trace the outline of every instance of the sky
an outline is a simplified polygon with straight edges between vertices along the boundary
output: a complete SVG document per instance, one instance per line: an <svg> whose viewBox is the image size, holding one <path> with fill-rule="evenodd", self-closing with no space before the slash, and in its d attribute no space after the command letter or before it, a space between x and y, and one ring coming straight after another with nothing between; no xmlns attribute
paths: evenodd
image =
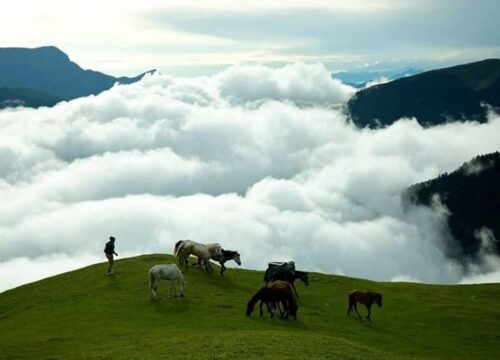
<svg viewBox="0 0 500 360"><path fill-rule="evenodd" d="M469 121L422 128L415 119L401 119L385 129L357 129L342 110L356 90L331 76L335 70L390 70L406 66L429 68L500 56L499 9L497 1L430 0L382 1L287 1L237 1L18 1L6 4L0 14L0 47L56 45L83 67L118 75L132 75L154 68L161 71L131 85L118 85L98 95L62 102L52 108L0 110L0 291L69 270L104 261L103 249L108 237L114 235L119 258L149 253L172 253L176 240L189 239L204 243L220 242L225 249L240 251L243 268L264 269L268 261L295 261L299 269L388 281L413 281L447 284L500 281L500 259L481 250L478 262L461 264L447 257L450 236L445 225L449 211L437 200L432 208L405 204L401 195L408 186L454 170L475 156L500 150L500 116L492 111L484 124ZM486 249L490 241L488 229L479 229Z"/></svg>
<svg viewBox="0 0 500 360"><path fill-rule="evenodd" d="M488 123L463 122L423 129L415 119L403 119L384 129L358 129L349 122L340 108L355 91L332 77L323 64L292 63L275 69L261 65L238 65L206 77L183 77L153 74L132 85L118 85L102 94L60 103L53 108L0 110L0 291L44 277L105 260L102 251L109 235L115 236L118 258L150 253L172 253L177 239L190 239L203 243L218 242L226 249L239 251L244 268L265 269L268 261L295 261L299 269L389 281L417 281L433 283L487 282L500 281L500 259L482 251L478 263L462 265L446 257L449 235L445 226L448 212L437 202L433 209L405 204L401 195L409 185L452 171L479 154L491 153L500 149L500 115L491 113ZM102 263L103 277L107 267Z"/></svg>
<svg viewBox="0 0 500 360"><path fill-rule="evenodd" d="M4 5L0 15L0 46L35 47L45 45L56 45L83 67L102 71L115 75L133 75L155 68L166 74L189 76L213 74L231 65L262 64L275 67L291 62L321 62L331 71L371 68L383 69L410 66L426 69L500 56L499 18L500 8L496 0L363 0L331 0L287 1L265 0L246 1L241 0L221 1L211 0L137 1L127 0L47 1L19 0Z"/></svg>

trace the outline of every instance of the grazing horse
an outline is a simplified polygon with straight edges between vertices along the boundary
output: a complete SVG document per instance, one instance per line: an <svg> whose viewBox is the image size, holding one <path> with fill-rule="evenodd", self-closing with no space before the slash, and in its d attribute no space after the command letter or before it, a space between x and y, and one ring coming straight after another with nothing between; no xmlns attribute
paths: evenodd
<svg viewBox="0 0 500 360"><path fill-rule="evenodd" d="M309 286L308 272L306 272L295 270L293 272L283 268L269 273L266 271L264 278L266 286L270 282L278 280L282 280L289 283L293 289L298 298L298 293L295 287L294 283L296 279L300 279L304 284L305 286ZM274 268L278 269L278 267Z"/></svg>
<svg viewBox="0 0 500 360"><path fill-rule="evenodd" d="M260 316L264 315L263 314L262 308L265 303L271 319L274 315L272 310L274 306L279 306L280 302L283 307L283 313L280 308L281 315L280 318L286 319L289 314L296 317L297 310L297 306L292 289L288 286L278 285L274 287L263 287L257 291L257 293L248 301L246 315L250 316L254 308L256 303L260 301Z"/></svg>
<svg viewBox="0 0 500 360"><path fill-rule="evenodd" d="M358 302L365 305L368 311L367 319L371 322L371 308L374 302L380 307L382 307L382 296L380 293L372 292L364 292L356 290L352 290L349 295L349 306L347 312L349 316L353 307L359 319L362 319L357 309L356 305Z"/></svg>
<svg viewBox="0 0 500 360"><path fill-rule="evenodd" d="M270 287L272 289L280 289L284 290L287 294L291 294L291 297L287 295L287 298L285 303L282 302L274 304L279 310L282 318L287 318L289 314L296 319L298 307L297 304L293 289L290 283L286 281L278 280L272 283ZM281 310L280 303L283 308L283 311Z"/></svg>
<svg viewBox="0 0 500 360"><path fill-rule="evenodd" d="M158 283L161 279L165 279L170 281L169 293L169 297L171 297L172 290L174 281L177 280L179 287L179 295L183 298L184 294L185 281L181 271L176 264L166 264L162 265L156 265L150 268L149 273L149 280L150 278L149 289L151 298L157 299L158 297L157 289Z"/></svg>
<svg viewBox="0 0 500 360"><path fill-rule="evenodd" d="M221 255L221 249L220 245L212 244L211 249L206 245L189 240L181 240L176 243L175 248L175 254L177 257L180 265L188 266L188 257L192 254L198 257L202 258L206 270L210 272L213 271L209 261L212 255Z"/></svg>
<svg viewBox="0 0 500 360"><path fill-rule="evenodd" d="M234 260L240 267L241 265L240 255L237 251L233 251L221 249L221 255L219 255L215 253L211 255L211 259L219 262L220 266L220 275L223 276L226 269L225 264L225 262L232 260ZM202 259L202 258L198 257L198 264L200 267ZM210 244L206 246L208 246L210 251L212 244Z"/></svg>

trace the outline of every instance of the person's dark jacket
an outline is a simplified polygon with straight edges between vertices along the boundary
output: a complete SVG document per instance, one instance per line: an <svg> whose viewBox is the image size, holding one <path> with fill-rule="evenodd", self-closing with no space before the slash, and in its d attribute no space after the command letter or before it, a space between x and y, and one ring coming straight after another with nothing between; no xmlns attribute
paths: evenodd
<svg viewBox="0 0 500 360"><path fill-rule="evenodd" d="M114 242L110 241L108 242L107 242L105 246L104 253L108 255L116 254L115 251L115 247Z"/></svg>

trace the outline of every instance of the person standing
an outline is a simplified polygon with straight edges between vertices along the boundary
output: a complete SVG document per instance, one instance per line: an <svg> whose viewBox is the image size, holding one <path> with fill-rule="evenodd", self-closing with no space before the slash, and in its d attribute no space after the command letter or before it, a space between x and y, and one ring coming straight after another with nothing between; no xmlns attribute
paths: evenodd
<svg viewBox="0 0 500 360"><path fill-rule="evenodd" d="M104 252L108 261L109 266L108 269L107 274L110 275L113 273L112 269L114 262L113 254L114 255L118 256L118 255L115 251L115 238L112 236L110 236L109 240L106 244L105 247Z"/></svg>

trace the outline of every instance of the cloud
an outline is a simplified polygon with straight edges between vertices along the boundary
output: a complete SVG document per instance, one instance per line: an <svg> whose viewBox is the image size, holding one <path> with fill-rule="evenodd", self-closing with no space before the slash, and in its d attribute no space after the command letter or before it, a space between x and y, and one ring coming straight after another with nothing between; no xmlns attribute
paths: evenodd
<svg viewBox="0 0 500 360"><path fill-rule="evenodd" d="M369 81L365 84L363 88L365 89L373 86L380 85L386 83L390 81L388 78L384 77L380 77L374 80Z"/></svg>
<svg viewBox="0 0 500 360"><path fill-rule="evenodd" d="M230 68L222 72L218 77L221 83L221 95L245 102L263 99L286 100L291 101L299 105L310 105L314 104L325 105L346 101L354 93L354 89L331 77L329 72L322 64L314 64L294 63L274 70L264 66L243 66Z"/></svg>
<svg viewBox="0 0 500 360"><path fill-rule="evenodd" d="M454 170L474 156L499 150L500 117L492 113L488 123L455 123L424 129L413 119L402 119L388 128L376 130L358 129L348 122L341 109L352 90L334 81L322 65L293 64L277 69L262 67L234 67L213 76L188 79L157 75L148 76L136 84L115 87L99 95L61 103L53 108L2 110L0 117L0 273L7 273L22 266L37 276L15 280L0 278L0 290L97 261L102 258L102 247L109 235L117 237L117 251L122 257L154 252L171 253L176 240L187 238L202 242L220 242L226 248L240 251L245 268L263 269L268 261L295 259L298 268L382 280L408 280L454 284L475 275L479 279L499 270L495 257L484 257L480 266L466 268L445 257L447 242L444 214L403 204L400 194L409 185Z"/></svg>

